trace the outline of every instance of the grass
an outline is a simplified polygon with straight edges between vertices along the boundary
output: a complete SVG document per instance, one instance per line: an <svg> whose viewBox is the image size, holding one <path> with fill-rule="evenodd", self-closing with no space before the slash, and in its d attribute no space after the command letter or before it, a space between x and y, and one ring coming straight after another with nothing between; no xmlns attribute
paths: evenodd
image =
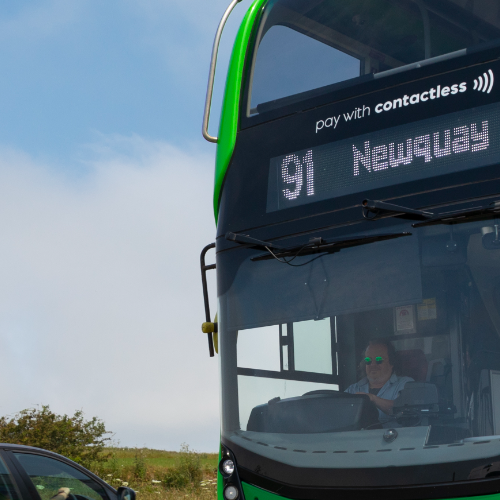
<svg viewBox="0 0 500 500"><path fill-rule="evenodd" d="M137 492L138 500L183 500L187 497L195 498L201 500L216 500L216 486L218 454L196 453L184 445L179 452L166 451L143 448L106 448L105 453L109 455L108 460L94 468L93 472L114 487L129 486Z"/></svg>
<svg viewBox="0 0 500 500"><path fill-rule="evenodd" d="M110 453L114 454L118 465L127 467L133 465L135 462L135 458L138 452L144 456L149 467L172 467L178 463L180 456L183 452L166 451L144 448L139 449L135 448L106 448L106 453ZM202 453L197 454L200 458L201 464L204 468L206 466L216 468L218 461L218 454L214 453L213 454Z"/></svg>

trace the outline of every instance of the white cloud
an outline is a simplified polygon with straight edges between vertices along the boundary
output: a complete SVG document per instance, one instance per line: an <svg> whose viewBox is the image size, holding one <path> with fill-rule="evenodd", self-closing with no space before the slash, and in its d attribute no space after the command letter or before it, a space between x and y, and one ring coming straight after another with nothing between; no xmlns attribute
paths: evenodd
<svg viewBox="0 0 500 500"><path fill-rule="evenodd" d="M49 404L56 412L69 413L82 408L88 417L95 415L103 419L122 444L178 449L183 441L202 451L216 451L218 440L218 386L217 359L209 359L206 339L199 329L204 316L198 255L204 245L214 240L215 230L212 211L213 159L207 155L185 153L166 143L116 136L103 138L92 147L92 159L87 161L88 174L79 180L65 178L47 166L13 150L0 149L0 338L4 373L0 414L8 414L36 404Z"/></svg>

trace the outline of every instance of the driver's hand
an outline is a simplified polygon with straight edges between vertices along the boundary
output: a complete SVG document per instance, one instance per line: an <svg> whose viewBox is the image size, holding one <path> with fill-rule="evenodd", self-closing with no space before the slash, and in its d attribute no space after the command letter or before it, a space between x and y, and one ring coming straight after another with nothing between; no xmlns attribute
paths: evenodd
<svg viewBox="0 0 500 500"><path fill-rule="evenodd" d="M58 490L57 494L52 497L52 499L57 499L57 500L61 499L62 500L66 500L68 497L70 493L70 488L66 487L62 487Z"/></svg>
<svg viewBox="0 0 500 500"><path fill-rule="evenodd" d="M381 398L379 396L369 393L365 393L359 392L355 394L360 394L367 395L372 402L376 405L378 409L387 414L391 414L393 409L394 401Z"/></svg>
<svg viewBox="0 0 500 500"><path fill-rule="evenodd" d="M369 393L360 392L356 392L355 394L364 395L368 396L370 400L371 401L375 403L376 399L378 399L378 397L373 394Z"/></svg>

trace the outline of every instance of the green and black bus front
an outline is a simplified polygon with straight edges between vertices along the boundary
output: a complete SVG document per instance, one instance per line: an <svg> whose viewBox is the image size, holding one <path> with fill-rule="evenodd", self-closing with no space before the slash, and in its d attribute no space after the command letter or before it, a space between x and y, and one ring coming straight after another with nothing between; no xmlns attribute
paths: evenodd
<svg viewBox="0 0 500 500"><path fill-rule="evenodd" d="M226 87L225 129L230 98L237 99L233 124L237 130L227 163L217 163L216 205L218 218L217 241L218 336L222 403L221 457L219 495L227 499L270 500L280 497L300 500L360 499L414 500L500 495L500 1L492 0L257 0L242 30L248 33L239 91ZM396 357L391 362L394 377L408 381L391 396L393 408L382 416L368 394L350 391L366 377L366 346L389 344Z"/></svg>

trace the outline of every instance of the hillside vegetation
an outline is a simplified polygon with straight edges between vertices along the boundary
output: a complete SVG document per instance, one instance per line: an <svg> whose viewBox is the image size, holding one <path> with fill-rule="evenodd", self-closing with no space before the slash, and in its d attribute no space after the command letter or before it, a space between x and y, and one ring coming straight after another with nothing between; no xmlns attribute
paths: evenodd
<svg viewBox="0 0 500 500"><path fill-rule="evenodd" d="M185 444L179 452L166 451L143 448L105 448L102 453L107 456L107 460L96 464L91 470L114 487L129 486L138 492L138 500L158 500L162 499L173 500L188 497L194 497L203 500L214 500L216 496L216 486L218 454L196 453Z"/></svg>
<svg viewBox="0 0 500 500"><path fill-rule="evenodd" d="M187 497L195 497L204 500L215 500L218 454L195 453L187 445L183 445L180 451L176 452L148 449L109 447L112 433L106 430L104 422L96 417L87 420L82 410L76 411L73 416L59 415L53 412L47 404L42 406L23 410L11 416L0 416L0 442L33 446L49 450L64 455L87 468L116 488L120 486L128 486L139 492L137 500L183 499Z"/></svg>

